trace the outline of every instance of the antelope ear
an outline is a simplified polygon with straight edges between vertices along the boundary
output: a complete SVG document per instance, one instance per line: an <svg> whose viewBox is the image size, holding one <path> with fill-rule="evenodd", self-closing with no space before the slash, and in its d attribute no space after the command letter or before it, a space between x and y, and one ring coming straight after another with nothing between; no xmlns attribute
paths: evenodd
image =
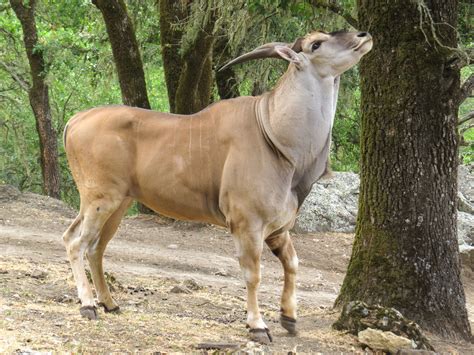
<svg viewBox="0 0 474 355"><path fill-rule="evenodd" d="M300 67L302 63L301 59L298 57L297 53L290 48L286 46L277 45L275 48L276 53L283 59L295 64L298 67Z"/></svg>
<svg viewBox="0 0 474 355"><path fill-rule="evenodd" d="M301 37L297 39L296 39L290 47L292 50L298 53L302 51L302 45L304 38L305 37Z"/></svg>

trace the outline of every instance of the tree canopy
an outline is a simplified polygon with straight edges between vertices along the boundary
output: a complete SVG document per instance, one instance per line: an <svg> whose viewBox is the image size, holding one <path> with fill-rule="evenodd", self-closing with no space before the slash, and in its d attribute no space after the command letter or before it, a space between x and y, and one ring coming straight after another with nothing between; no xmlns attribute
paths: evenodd
<svg viewBox="0 0 474 355"><path fill-rule="evenodd" d="M61 196L77 207L77 195L66 167L63 149L60 143L61 133L66 122L76 112L96 106L121 103L121 91L105 24L100 11L89 1L73 0L69 1L37 1L35 14L38 31L38 42L35 48L43 53L45 65L43 76L49 87L52 123L58 141L61 178ZM210 93L209 103L219 99L219 90L230 78L221 79L215 74L217 68L230 58L270 41L291 41L313 29L320 28L330 30L349 28L356 23L355 2L351 0L332 2L325 1L255 0L229 2L213 0L206 9L196 0L185 18L170 22L171 29L182 32L182 36L173 46L174 55L186 56L195 41L200 19L215 10L215 23L209 34L214 36ZM32 82L22 39L21 25L7 0L1 0L0 5L0 131L1 141L0 180L26 190L42 192L42 181L39 145L33 113L29 104L28 89ZM168 112L175 99L169 101L164 66L165 54L168 47L163 47L160 25L160 8L155 1L125 1L135 32L142 59L149 102L151 109ZM359 171L359 105L360 97L357 68L343 76L333 137L332 165L335 170ZM252 62L236 68L232 76L240 95L257 94L272 87L286 65L273 60ZM473 47L472 27L470 27L468 2L463 2L460 9L459 32L462 46ZM472 142L472 121L466 121L461 128L464 138L461 154L465 163L474 160ZM460 116L467 118L474 105L471 98L461 107ZM472 73L472 69L466 68L462 70L464 79Z"/></svg>
<svg viewBox="0 0 474 355"><path fill-rule="evenodd" d="M69 118L77 112L101 105L122 104L178 114L194 113L219 100L244 95L259 95L273 87L288 65L282 61L268 60L251 62L220 72L219 68L229 60L268 42L291 42L312 30L323 29L327 31L354 28L375 33L378 46L361 64L343 75L332 136L331 157L333 170L361 172L361 188L356 236L351 263L337 304L346 304L354 299L397 307L431 330L448 337L471 338L460 275L456 234L456 187L458 163L474 163L474 102L472 96L474 85L473 53L474 38L469 1L452 0L441 3L422 1L304 0L184 0L180 1L84 0L0 0L0 183L12 184L23 190L44 193L78 207L78 194L67 165L61 134ZM432 325L432 319L443 319L443 324Z"/></svg>

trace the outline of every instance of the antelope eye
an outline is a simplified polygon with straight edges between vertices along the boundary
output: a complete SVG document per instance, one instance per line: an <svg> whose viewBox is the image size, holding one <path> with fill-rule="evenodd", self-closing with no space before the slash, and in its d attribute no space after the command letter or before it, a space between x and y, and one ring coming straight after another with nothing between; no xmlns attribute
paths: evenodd
<svg viewBox="0 0 474 355"><path fill-rule="evenodd" d="M321 45L321 42L314 42L311 47L311 50L314 51L318 49Z"/></svg>

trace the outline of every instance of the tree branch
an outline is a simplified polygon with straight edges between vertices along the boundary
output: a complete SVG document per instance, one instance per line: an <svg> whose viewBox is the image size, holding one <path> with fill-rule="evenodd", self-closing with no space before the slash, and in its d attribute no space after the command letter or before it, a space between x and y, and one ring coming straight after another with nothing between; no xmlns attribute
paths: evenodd
<svg viewBox="0 0 474 355"><path fill-rule="evenodd" d="M473 96L474 84L474 74L471 74L469 78L465 80L461 87L459 97L459 104L463 102L469 97Z"/></svg>
<svg viewBox="0 0 474 355"><path fill-rule="evenodd" d="M30 85L27 80L23 78L12 69L14 68L9 67L5 62L1 61L0 62L0 66L2 66L7 73L12 77L14 81L18 83L22 89L29 93Z"/></svg>
<svg viewBox="0 0 474 355"><path fill-rule="evenodd" d="M466 66L469 65L474 64L474 48L469 48L465 50L466 53L469 59L468 64L467 62Z"/></svg>
<svg viewBox="0 0 474 355"><path fill-rule="evenodd" d="M468 130L474 128L474 123L472 123L464 127L460 130L460 133L461 135Z"/></svg>
<svg viewBox="0 0 474 355"><path fill-rule="evenodd" d="M448 66L453 70L459 70L467 66L474 64L474 48L469 48L465 49L459 49L451 59L448 63Z"/></svg>
<svg viewBox="0 0 474 355"><path fill-rule="evenodd" d="M21 101L18 98L9 96L2 93L0 93L0 101L10 101L18 105L21 105ZM1 122L4 122L0 120L0 125L1 127Z"/></svg>
<svg viewBox="0 0 474 355"><path fill-rule="evenodd" d="M315 7L322 8L326 9L342 17L353 27L357 29L358 27L358 20L355 18L340 5L335 2L333 2L330 0L310 0L311 5Z"/></svg>
<svg viewBox="0 0 474 355"><path fill-rule="evenodd" d="M459 120L458 125L459 126L465 123L474 118L474 111L472 111L468 113Z"/></svg>

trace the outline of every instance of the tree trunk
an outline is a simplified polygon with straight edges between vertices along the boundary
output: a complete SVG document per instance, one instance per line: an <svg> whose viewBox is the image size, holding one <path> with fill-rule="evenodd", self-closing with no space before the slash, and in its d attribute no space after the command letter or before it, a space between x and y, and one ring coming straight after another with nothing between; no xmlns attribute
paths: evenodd
<svg viewBox="0 0 474 355"><path fill-rule="evenodd" d="M109 40L111 44L114 60L117 70L120 87L122 96L122 100L125 105L143 108L150 109L150 106L147 94L146 84L142 62L132 22L128 15L126 6L123 0L92 0L93 4L101 11L105 22ZM152 213L151 210L139 203L138 206L139 211L143 213Z"/></svg>
<svg viewBox="0 0 474 355"><path fill-rule="evenodd" d="M176 114L175 98L183 63L183 60L180 53L181 40L183 32L179 24L182 23L188 14L188 6L186 2L171 0L160 0L159 4L160 18L160 28L162 55L165 78L171 112Z"/></svg>
<svg viewBox="0 0 474 355"><path fill-rule="evenodd" d="M189 114L199 111L209 105L211 97L212 83L212 51L214 40L213 34L216 17L215 10L209 1L191 0L180 2L169 0L160 0L160 19L161 39L165 77L170 105L170 111L174 113ZM192 22L182 28L184 19ZM201 11L198 15L192 11ZM192 6L197 3L201 6Z"/></svg>
<svg viewBox="0 0 474 355"><path fill-rule="evenodd" d="M446 47L456 48L457 0L432 1L384 0L358 0L360 28L371 32L374 38L374 48L361 63L362 120L361 135L361 185L355 242L347 274L335 305L342 305L354 299L396 308L406 316L418 322L425 328L445 337L471 339L471 334L465 303L465 294L461 283L456 224L457 164L458 137L456 131L458 104L453 98L458 96L460 88L460 74L458 69L450 67L450 57L454 52Z"/></svg>
<svg viewBox="0 0 474 355"><path fill-rule="evenodd" d="M145 79L142 62L132 22L129 18L125 4L123 0L92 0L93 4L101 11L105 22L109 40L111 44L114 60L117 70L122 96L122 100L125 105L150 109L150 105L148 99Z"/></svg>
<svg viewBox="0 0 474 355"><path fill-rule="evenodd" d="M220 99L227 99L234 98L240 96L238 85L233 67L229 67L223 71L216 71L215 78ZM228 41L228 37L223 32L215 42L213 51L214 53L215 66L217 70L229 61L233 59L229 49Z"/></svg>
<svg viewBox="0 0 474 355"><path fill-rule="evenodd" d="M11 5L22 26L24 43L30 67L32 83L28 91L29 99L35 117L37 130L39 137L42 175L43 179L43 191L48 195L55 198L60 198L60 176L58 160L57 136L52 124L51 109L50 110L48 87L45 82L44 77L46 70L42 49L38 42L37 30L35 19L35 10L36 0L30 0L26 6L22 0L10 0Z"/></svg>

